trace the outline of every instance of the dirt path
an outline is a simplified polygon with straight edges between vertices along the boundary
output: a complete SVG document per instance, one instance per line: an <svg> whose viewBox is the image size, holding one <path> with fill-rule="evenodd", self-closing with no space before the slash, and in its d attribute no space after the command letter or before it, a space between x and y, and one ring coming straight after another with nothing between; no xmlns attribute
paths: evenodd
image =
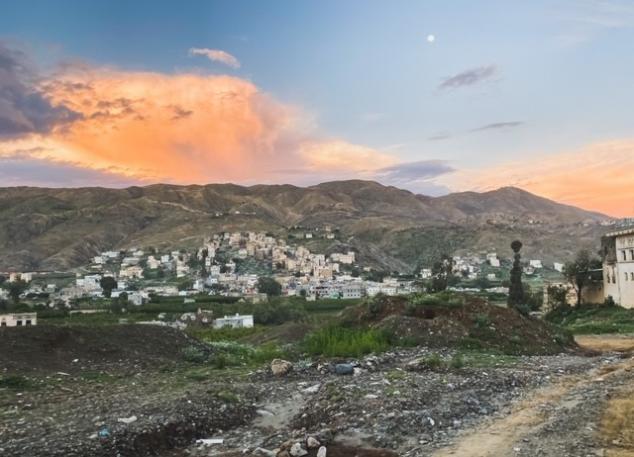
<svg viewBox="0 0 634 457"><path fill-rule="evenodd" d="M529 456L537 455L558 457L563 456L614 455L634 455L627 450L627 454L616 454L605 448L612 446L601 435L601 419L611 397L634 380L634 359L630 358L618 363L598 367L585 374L569 376L552 385L537 390L527 398L517 403L503 416L492 418L476 429L460 436L455 444L432 453L436 457L480 457ZM582 343L594 349L617 348L628 351L634 346L634 338L594 337L584 338Z"/></svg>

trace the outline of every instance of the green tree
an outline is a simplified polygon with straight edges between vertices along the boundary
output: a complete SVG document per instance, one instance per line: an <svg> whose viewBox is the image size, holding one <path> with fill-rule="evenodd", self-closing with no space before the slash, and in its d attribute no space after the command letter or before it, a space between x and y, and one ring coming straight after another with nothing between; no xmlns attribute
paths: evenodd
<svg viewBox="0 0 634 457"><path fill-rule="evenodd" d="M11 282L5 282L2 286L6 289L14 304L18 304L20 296L28 287L28 283L21 279L16 280Z"/></svg>
<svg viewBox="0 0 634 457"><path fill-rule="evenodd" d="M519 308L524 305L525 297L522 281L522 277L523 269L521 263L521 256L520 251L523 245L520 240L516 240L511 243L511 248L514 253L514 259L513 266L510 273L510 281L509 294L507 302L509 307Z"/></svg>
<svg viewBox="0 0 634 457"><path fill-rule="evenodd" d="M449 284L449 280L453 274L453 258L447 254L443 254L440 259L434 262L432 266L432 278L430 288L430 292L440 292L446 290Z"/></svg>
<svg viewBox="0 0 634 457"><path fill-rule="evenodd" d="M205 279L208 275L208 273L206 267L206 260L209 256L209 252L207 248L202 249L201 258L201 266L200 264L201 270L201 277Z"/></svg>
<svg viewBox="0 0 634 457"><path fill-rule="evenodd" d="M257 288L260 293L265 293L269 296L277 296L281 295L282 290L282 286L272 277L263 276L258 279Z"/></svg>
<svg viewBox="0 0 634 457"><path fill-rule="evenodd" d="M121 294L116 298L111 301L111 311L116 314L118 314L122 313L125 308L127 307L128 303L128 294L125 292L121 292Z"/></svg>
<svg viewBox="0 0 634 457"><path fill-rule="evenodd" d="M601 268L601 263L600 259L592 257L588 250L582 250L577 253L576 257L573 261L565 263L564 270L564 275L574 288L577 296L577 306L581 305L583 290L592 280L592 271L597 270Z"/></svg>
<svg viewBox="0 0 634 457"><path fill-rule="evenodd" d="M117 283L113 276L105 276L101 278L100 283L100 287L102 288L104 296L108 298L112 297L111 296L112 290L117 288Z"/></svg>
<svg viewBox="0 0 634 457"><path fill-rule="evenodd" d="M190 279L183 279L178 283L177 287L179 291L182 291L190 289L193 287L193 281Z"/></svg>

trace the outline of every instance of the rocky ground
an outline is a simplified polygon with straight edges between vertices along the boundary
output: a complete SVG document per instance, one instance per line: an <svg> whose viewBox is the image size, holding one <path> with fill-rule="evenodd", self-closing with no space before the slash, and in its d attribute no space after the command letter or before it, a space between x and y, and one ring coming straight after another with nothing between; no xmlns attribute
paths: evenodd
<svg viewBox="0 0 634 457"><path fill-rule="evenodd" d="M219 370L200 364L170 364L151 369L135 363L123 371L91 370L29 374L27 383L0 387L0 456L148 456L273 455L346 456L507 456L581 456L610 455L610 443L605 443L599 433L601 413L607 401L634 378L631 355L613 352L590 356L570 353L552 356L506 356L469 351L458 357L450 350L414 348L397 350L356 360L300 361L290 367L276 363L277 376L268 368Z"/></svg>

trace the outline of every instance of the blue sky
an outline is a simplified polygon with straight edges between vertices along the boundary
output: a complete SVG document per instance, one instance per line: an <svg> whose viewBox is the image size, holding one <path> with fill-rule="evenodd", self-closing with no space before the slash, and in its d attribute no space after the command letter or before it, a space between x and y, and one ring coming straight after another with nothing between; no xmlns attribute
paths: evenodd
<svg viewBox="0 0 634 457"><path fill-rule="evenodd" d="M4 8L0 20L0 40L23 50L44 74L66 61L133 72L153 72L163 74L197 73L232 76L250 82L281 104L300 108L303 120L319 138L339 139L388 154L400 163L443 160L453 169L469 171L489 170L515 163L560 156L607 142L631 140L634 99L634 3L622 1L390 1L190 1L186 2L146 1L23 1ZM220 49L239 60L239 69L187 53L190 48ZM455 183L422 187L431 191L458 190ZM597 158L602 152L582 153ZM512 184L525 183L518 177Z"/></svg>

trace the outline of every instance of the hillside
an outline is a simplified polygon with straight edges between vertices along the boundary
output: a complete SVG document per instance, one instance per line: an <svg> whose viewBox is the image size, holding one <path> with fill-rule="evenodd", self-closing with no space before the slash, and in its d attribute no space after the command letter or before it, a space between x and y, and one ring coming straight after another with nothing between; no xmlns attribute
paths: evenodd
<svg viewBox="0 0 634 457"><path fill-rule="evenodd" d="M441 252L496 251L506 258L510 240L517 238L524 240L526 256L548 260L564 260L581 247L597 248L601 229L600 223L609 217L554 202L515 188L506 188L484 193L465 192L433 198L368 181L353 180L326 183L304 188L288 185L259 185L246 187L229 184L213 184L202 186L155 185L122 189L91 188L59 189L19 187L0 189L0 270L64 269L81 265L102 250L132 247L180 248L196 246L205 237L216 232L242 230L269 231L281 237L307 229L315 230L329 225L339 229L336 240L315 239L307 245L317 250L356 248L362 262L388 269L409 270Z"/></svg>

